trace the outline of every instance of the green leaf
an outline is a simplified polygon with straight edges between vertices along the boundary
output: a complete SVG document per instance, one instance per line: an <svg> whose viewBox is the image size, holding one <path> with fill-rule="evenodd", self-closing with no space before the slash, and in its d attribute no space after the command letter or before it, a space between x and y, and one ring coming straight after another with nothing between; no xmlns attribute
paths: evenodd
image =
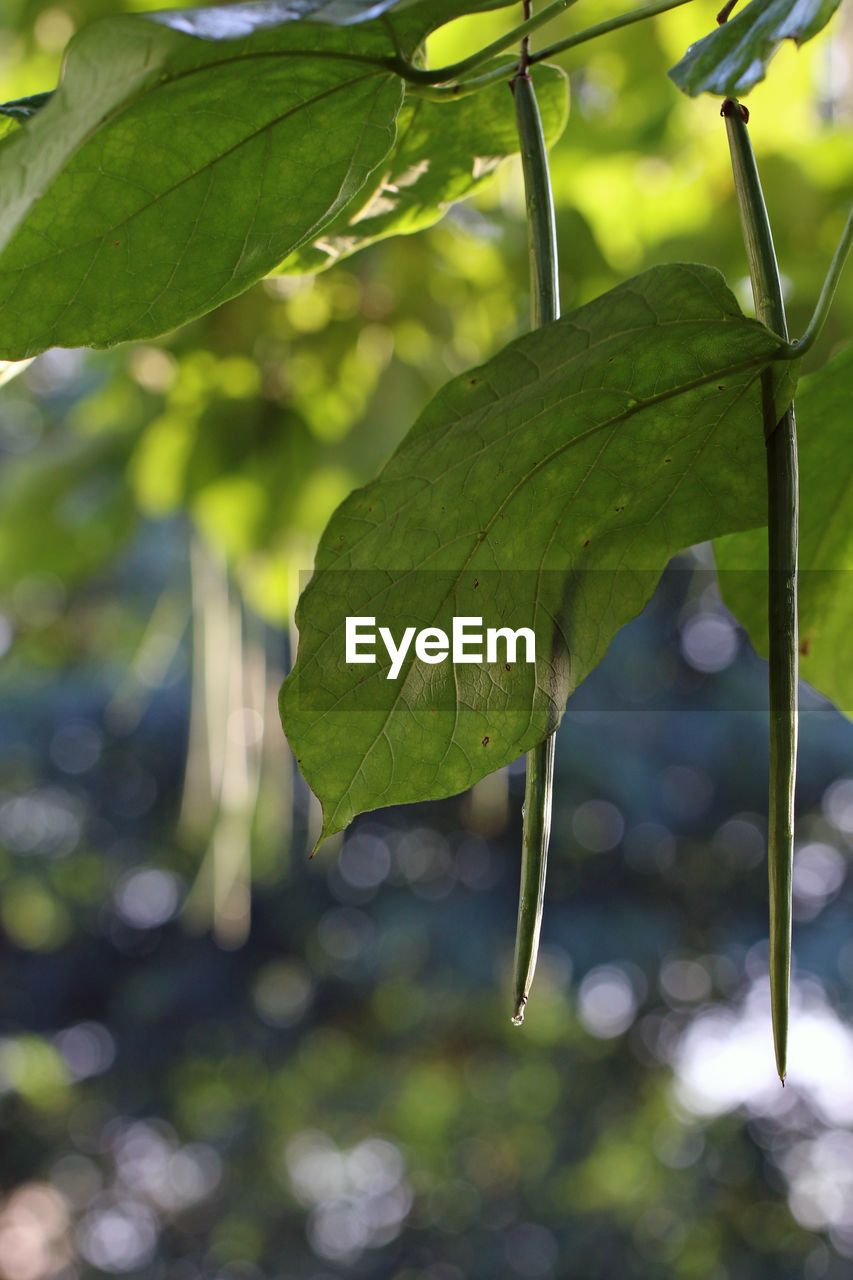
<svg viewBox="0 0 853 1280"><path fill-rule="evenodd" d="M752 0L745 8L688 49L681 61L668 73L678 87L691 96L706 92L726 96L743 95L765 76L768 64L784 39L792 39L799 45L815 36L829 22L841 0Z"/></svg>
<svg viewBox="0 0 853 1280"><path fill-rule="evenodd" d="M100 345L159 334L241 292L344 206L390 149L402 90L398 78L358 59L298 57L298 47L317 39L318 25L294 23L223 43L195 39L140 17L121 17L94 24L71 44L63 84L41 113L5 141L0 153L0 227L0 355L20 359L54 345ZM360 34L329 29L334 50L368 49Z"/></svg>
<svg viewBox="0 0 853 1280"><path fill-rule="evenodd" d="M414 233L438 222L452 203L473 195L490 178L503 158L518 151L518 136L512 97L507 84L498 83L473 96L442 102L408 96L398 118L398 141L367 201L362 194L324 232L320 239L296 252L283 262L276 273L292 274L319 271L373 243L389 236ZM568 112L568 76L559 68L542 64L535 73L537 95L548 145L552 147L564 130ZM518 59L507 60L508 79Z"/></svg>
<svg viewBox="0 0 853 1280"><path fill-rule="evenodd" d="M69 45L61 84L46 106L0 144L0 358L23 359L53 345L104 345L160 334L234 297L322 231L363 189L392 148L403 83L389 67L400 51L410 57L431 27L449 15L495 5L428 0L400 6L399 15L377 17L392 0L301 0L296 4L255 4L106 18L84 29Z"/></svg>
<svg viewBox="0 0 853 1280"><path fill-rule="evenodd" d="M849 410L853 387L853 348L846 349L818 372L803 379L797 393L796 410L799 444L800 524L799 617L800 675L831 700L847 715L853 718L853 671L849 662L850 638L853 628L853 596L848 575L853 566L853 462L849 447ZM714 547L723 599L748 632L754 646L765 657L768 650L767 598L767 530L763 528L718 539Z"/></svg>
<svg viewBox="0 0 853 1280"><path fill-rule="evenodd" d="M303 773L323 804L325 836L341 829L361 810L456 793L541 741L558 724L567 696L599 661L617 629L642 609L670 555L689 543L762 522L765 504L759 374L780 346L773 334L743 316L720 275L708 267L676 265L647 271L563 319L518 339L487 364L454 380L437 395L374 482L350 496L335 513L320 542L314 576L296 613L300 631L298 662L282 689L282 722ZM453 616L482 616L484 626L530 626L537 638L536 664L430 665L408 658L396 680L387 679L389 665L346 665L343 628L347 616L372 616L399 641L405 626L450 628ZM791 393L790 367L780 367L780 405Z"/></svg>

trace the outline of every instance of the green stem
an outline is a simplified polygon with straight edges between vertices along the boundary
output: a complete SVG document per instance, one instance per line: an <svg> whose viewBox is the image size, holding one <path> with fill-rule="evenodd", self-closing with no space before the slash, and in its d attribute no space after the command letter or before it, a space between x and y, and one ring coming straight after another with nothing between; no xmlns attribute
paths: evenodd
<svg viewBox="0 0 853 1280"><path fill-rule="evenodd" d="M385 65L399 74L417 93L418 87L435 86L435 92L427 96L439 98L460 96L503 78L500 68L492 68L482 79L452 85L448 83L479 69L495 56L508 50L518 41L571 7L578 0L557 0L506 34L482 49L457 63L433 70L417 67L402 58L389 59ZM529 57L527 65L532 65L605 34L683 5L691 0L657 0L657 2L601 22L554 43Z"/></svg>
<svg viewBox="0 0 853 1280"><path fill-rule="evenodd" d="M575 4L578 0L554 0L535 16L531 16L507 33L475 53L453 64L433 70L417 67L403 59L394 60L393 67L404 79L413 84L438 85L458 78L478 69L496 55L505 52L541 26L549 22Z"/></svg>
<svg viewBox="0 0 853 1280"><path fill-rule="evenodd" d="M851 208L847 221L826 276L815 310L806 330L800 339L791 344L791 358L798 358L807 352L815 343L823 330L841 275L853 243L853 208Z"/></svg>
<svg viewBox="0 0 853 1280"><path fill-rule="evenodd" d="M796 428L793 402L778 421L774 405L772 371L762 374L768 487L770 778L768 829L771 1000L777 1069L784 1084L786 1069L791 957L791 899L798 716L797 554L798 531L798 474ZM758 320L787 341L787 326L779 273L769 221L744 115L738 103L728 99L723 106L732 161L734 180Z"/></svg>
<svg viewBox="0 0 853 1280"><path fill-rule="evenodd" d="M508 81L518 68L517 60L502 59L480 76L451 84L436 85L407 83L406 94L436 101L450 101L470 95L492 84Z"/></svg>
<svg viewBox="0 0 853 1280"><path fill-rule="evenodd" d="M529 60L531 65L556 55L591 40L616 30L681 6L691 0L658 0L658 2L604 21L581 31L536 52Z"/></svg>
<svg viewBox="0 0 853 1280"><path fill-rule="evenodd" d="M551 734L528 754L523 820L521 878L514 964L514 1024L521 1025L536 966L543 907L551 820L555 735ZM531 284L531 321L534 328L550 323L559 317L559 282L554 210L546 146L534 88L526 69L522 69L510 84L514 94L525 188L530 254ZM527 60L527 50L522 51L522 68Z"/></svg>

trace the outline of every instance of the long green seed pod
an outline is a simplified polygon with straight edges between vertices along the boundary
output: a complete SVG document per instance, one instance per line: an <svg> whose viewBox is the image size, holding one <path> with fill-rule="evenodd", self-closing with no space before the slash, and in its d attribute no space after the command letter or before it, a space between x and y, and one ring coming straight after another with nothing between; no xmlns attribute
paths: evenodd
<svg viewBox="0 0 853 1280"><path fill-rule="evenodd" d="M762 376L768 488L769 572L768 593L769 637L770 773L768 835L770 984L775 1052L779 1076L784 1084L786 1069L791 957L791 903L798 717L798 635L797 612L798 494L797 437L793 402L777 422L773 404L772 376L769 371ZM746 125L747 112L734 101L726 100L721 111L725 117L736 191L757 316L770 330L787 340L787 325L777 262L765 203Z"/></svg>
<svg viewBox="0 0 853 1280"><path fill-rule="evenodd" d="M515 1025L521 1025L536 966L543 909L551 819L555 735L551 734L543 743L527 753L525 794L523 816L521 877L514 963L514 1011L512 1020Z"/></svg>
<svg viewBox="0 0 853 1280"><path fill-rule="evenodd" d="M521 1025L536 965L542 916L551 817L555 736L553 734L528 753L523 821L521 879L514 964L514 1024ZM534 329L559 317L559 291L557 250L553 200L545 141L533 84L527 72L522 69L512 82L515 101L524 177L531 266L531 318Z"/></svg>

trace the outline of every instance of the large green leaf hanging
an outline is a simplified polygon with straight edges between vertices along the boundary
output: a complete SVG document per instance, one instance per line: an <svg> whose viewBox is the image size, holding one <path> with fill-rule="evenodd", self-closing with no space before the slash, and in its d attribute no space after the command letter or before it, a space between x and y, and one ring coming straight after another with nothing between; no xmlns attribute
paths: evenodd
<svg viewBox="0 0 853 1280"><path fill-rule="evenodd" d="M392 67L400 51L411 57L428 30L460 12L497 6L493 0L419 0L388 16L389 0L302 0L298 3L241 4L217 8L112 17L85 27L69 46L60 86L43 109L0 142L0 360L28 357L52 345L102 345L160 334L236 295L322 231L361 191L391 151L404 84Z"/></svg>
<svg viewBox="0 0 853 1280"><path fill-rule="evenodd" d="M454 380L437 395L374 482L350 496L333 517L320 542L315 573L299 604L299 658L281 693L282 722L303 773L323 804L325 835L341 829L361 810L456 793L541 741L560 719L567 695L599 661L617 629L642 609L670 555L685 545L766 519L759 374L780 346L773 334L742 315L720 275L707 267L674 265L645 272L563 319L518 339L487 364ZM537 639L536 663L428 664L408 656L396 680L388 680L389 664L347 666L343 641L346 616L372 616L399 641L405 627L451 629L451 616L483 617L483 626L533 628ZM789 366L779 365L779 407L793 393Z"/></svg>

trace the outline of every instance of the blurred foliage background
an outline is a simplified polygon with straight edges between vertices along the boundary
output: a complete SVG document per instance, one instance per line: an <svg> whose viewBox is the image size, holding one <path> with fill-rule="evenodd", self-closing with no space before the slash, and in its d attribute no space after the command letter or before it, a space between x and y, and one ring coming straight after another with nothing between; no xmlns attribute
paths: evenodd
<svg viewBox="0 0 853 1280"><path fill-rule="evenodd" d="M795 1003L788 1088L774 1082L766 981L764 668L719 600L706 547L679 558L644 615L617 637L606 660L573 698L559 736L552 861L540 967L524 1029L509 1023L523 762L446 803L370 814L308 862L319 816L280 733L274 699L293 644L291 611L325 519L352 487L370 477L446 378L488 356L527 325L527 255L519 168L508 163L484 191L427 233L378 245L317 278L277 277L156 344L47 353L3 389L0 413L0 926L0 1278L73 1280L103 1273L180 1280L504 1280L570 1277L841 1280L853 1259L853 884L853 729L816 695L804 689L796 890ZM718 0L701 0L566 56L573 97L569 127L553 154L565 310L655 261L700 260L721 268L746 307L749 292L717 103L684 100L664 75L690 42L711 28ZM853 24L848 11L801 53L785 47L749 103L796 334L804 327L853 194ZM122 7L113 0L4 0L0 8L0 76L5 100L53 87L66 41L83 22ZM512 10L463 21L433 41L436 62L459 57L518 18ZM850 336L853 283L845 280L813 368ZM617 11L610 2L566 15L565 30Z"/></svg>

